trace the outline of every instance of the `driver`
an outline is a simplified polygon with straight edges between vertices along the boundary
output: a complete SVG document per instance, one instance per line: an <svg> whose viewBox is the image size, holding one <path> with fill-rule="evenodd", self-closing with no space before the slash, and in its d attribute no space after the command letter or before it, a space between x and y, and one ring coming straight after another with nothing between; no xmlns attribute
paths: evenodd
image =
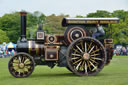
<svg viewBox="0 0 128 85"><path fill-rule="evenodd" d="M97 26L94 30L96 31L92 34L93 39L94 38L105 35L105 32L102 26L102 25L97 24Z"/></svg>

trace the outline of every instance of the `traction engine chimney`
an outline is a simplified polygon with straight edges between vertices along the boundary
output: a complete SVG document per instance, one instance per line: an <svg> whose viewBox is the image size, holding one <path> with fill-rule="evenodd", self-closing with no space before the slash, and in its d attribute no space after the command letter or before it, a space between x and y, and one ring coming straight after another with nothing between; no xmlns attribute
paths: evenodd
<svg viewBox="0 0 128 85"><path fill-rule="evenodd" d="M23 11L21 13L20 11L21 21L21 41L26 41L26 17L27 13Z"/></svg>

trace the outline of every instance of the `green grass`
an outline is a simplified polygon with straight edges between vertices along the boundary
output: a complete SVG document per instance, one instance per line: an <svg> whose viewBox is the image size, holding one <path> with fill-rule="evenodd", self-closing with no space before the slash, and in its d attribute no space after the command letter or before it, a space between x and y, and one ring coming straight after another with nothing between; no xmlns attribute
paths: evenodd
<svg viewBox="0 0 128 85"><path fill-rule="evenodd" d="M65 68L62 68L56 67L52 69L46 66L37 66L35 69L33 73L30 77L26 78L14 78L8 71L8 63L9 59L7 58L0 58L0 85L128 85L128 57L126 56L117 56L115 57L114 57L110 65L105 67L98 75L94 76L89 76L81 77L74 75Z"/></svg>

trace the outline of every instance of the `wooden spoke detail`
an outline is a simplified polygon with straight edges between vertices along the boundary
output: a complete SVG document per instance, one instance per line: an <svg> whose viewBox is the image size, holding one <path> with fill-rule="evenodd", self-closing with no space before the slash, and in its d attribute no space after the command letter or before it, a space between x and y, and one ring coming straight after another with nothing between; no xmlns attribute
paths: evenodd
<svg viewBox="0 0 128 85"><path fill-rule="evenodd" d="M78 56L82 56L79 54L73 54L71 55Z"/></svg>
<svg viewBox="0 0 128 85"><path fill-rule="evenodd" d="M84 53L80 47L76 45L77 49L80 49L78 50L82 53Z"/></svg>
<svg viewBox="0 0 128 85"><path fill-rule="evenodd" d="M93 38L87 37L86 38L84 37L82 38L80 38L71 43L68 49L67 60L68 67L72 70L72 72L76 74L76 75L85 76L91 75L95 75L100 72L103 68L105 64L106 60L106 52L104 48L104 47L101 42Z"/></svg>
<svg viewBox="0 0 128 85"><path fill-rule="evenodd" d="M79 59L79 57L74 57L72 58L70 59L72 60Z"/></svg>
<svg viewBox="0 0 128 85"><path fill-rule="evenodd" d="M19 53L13 56L10 60L8 64L8 68L10 73L15 77L18 78L22 78L27 77L32 74L32 73L34 69L34 65L35 67L34 63L35 64L33 59L29 54L25 53L21 52L23 53Z"/></svg>
<svg viewBox="0 0 128 85"><path fill-rule="evenodd" d="M97 60L101 60L102 62L102 59L100 58L91 57L92 59Z"/></svg>

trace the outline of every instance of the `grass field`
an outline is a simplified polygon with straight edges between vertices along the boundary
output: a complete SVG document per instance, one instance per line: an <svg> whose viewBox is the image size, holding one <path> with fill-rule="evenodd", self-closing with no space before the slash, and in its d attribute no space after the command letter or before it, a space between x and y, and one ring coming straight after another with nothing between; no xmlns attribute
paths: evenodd
<svg viewBox="0 0 128 85"><path fill-rule="evenodd" d="M128 85L128 56L117 56L115 57L114 57L110 65L105 67L97 76L88 76L82 77L76 76L74 75L65 68L62 68L56 67L52 69L46 66L37 66L34 71L32 75L30 77L26 78L14 78L8 71L8 62L9 58L0 58L0 85Z"/></svg>

